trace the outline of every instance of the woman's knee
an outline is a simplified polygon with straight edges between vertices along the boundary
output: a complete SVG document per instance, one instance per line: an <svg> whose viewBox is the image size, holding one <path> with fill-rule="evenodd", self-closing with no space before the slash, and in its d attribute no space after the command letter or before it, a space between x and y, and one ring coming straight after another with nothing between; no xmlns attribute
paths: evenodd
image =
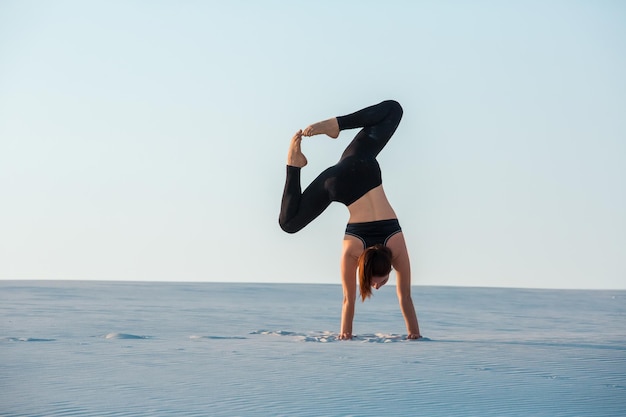
<svg viewBox="0 0 626 417"><path fill-rule="evenodd" d="M286 233L293 234L297 232L303 228L298 225L294 224L293 222L285 221L281 219L279 219L279 224L282 230L286 232Z"/></svg>
<svg viewBox="0 0 626 417"><path fill-rule="evenodd" d="M388 117L390 117L401 118L403 114L403 109L401 105L397 101L393 100L387 100L382 102L387 108L388 106Z"/></svg>

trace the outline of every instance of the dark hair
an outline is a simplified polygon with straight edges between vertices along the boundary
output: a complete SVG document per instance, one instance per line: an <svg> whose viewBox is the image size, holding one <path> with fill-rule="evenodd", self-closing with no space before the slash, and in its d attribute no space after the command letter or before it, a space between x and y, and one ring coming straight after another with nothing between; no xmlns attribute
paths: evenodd
<svg viewBox="0 0 626 417"><path fill-rule="evenodd" d="M371 285L371 279L375 276L383 276L387 275L391 272L392 264L392 253L389 248L381 244L379 244L366 248L360 256L358 260L358 271L360 292L362 300L363 301L371 296L372 292Z"/></svg>

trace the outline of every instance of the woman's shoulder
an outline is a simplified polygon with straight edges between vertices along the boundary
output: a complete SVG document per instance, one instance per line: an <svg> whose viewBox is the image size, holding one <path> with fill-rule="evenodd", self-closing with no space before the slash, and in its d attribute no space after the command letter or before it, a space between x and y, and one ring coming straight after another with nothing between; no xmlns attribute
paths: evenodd
<svg viewBox="0 0 626 417"><path fill-rule="evenodd" d="M345 233L343 241L343 257L349 257L358 259L364 250L364 245L362 240L355 236L346 234Z"/></svg>
<svg viewBox="0 0 626 417"><path fill-rule="evenodd" d="M391 250L393 255L393 259L396 260L399 258L408 257L408 252L403 232L399 231L389 238L386 245Z"/></svg>

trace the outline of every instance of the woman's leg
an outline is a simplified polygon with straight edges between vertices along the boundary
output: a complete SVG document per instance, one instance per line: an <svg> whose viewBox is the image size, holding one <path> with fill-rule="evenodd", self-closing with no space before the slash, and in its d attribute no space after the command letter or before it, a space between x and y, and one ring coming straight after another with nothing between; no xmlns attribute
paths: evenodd
<svg viewBox="0 0 626 417"><path fill-rule="evenodd" d="M344 130L362 127L363 128L355 137L345 150L342 158L359 153L368 153L374 157L377 156L387 143L397 128L401 120L403 113L402 108L398 102L392 100L388 100L375 105L360 110L351 114L337 117L337 121L339 130Z"/></svg>
<svg viewBox="0 0 626 417"><path fill-rule="evenodd" d="M309 126L303 130L303 136L312 136L321 134L325 134L332 138L337 138L341 130L357 128L364 128L355 138L348 148L358 146L359 150L366 150L376 156L383 148L392 136L399 124L402 117L403 112L402 108L398 102L391 100L387 100L376 105L370 106L348 115L332 118L315 123ZM349 156L344 153L344 156Z"/></svg>
<svg viewBox="0 0 626 417"><path fill-rule="evenodd" d="M286 180L281 205L281 210L279 218L279 223L282 229L289 233L295 233L303 228L322 213L328 206L331 202L329 194L326 188L327 180L332 177L333 168L329 168L321 174L306 188L304 192L301 192L301 168L307 164L306 157L301 153L300 146L302 133L300 130L292 139L288 155L287 164Z"/></svg>
<svg viewBox="0 0 626 417"><path fill-rule="evenodd" d="M320 174L301 194L300 177L301 168L291 166L287 166L287 172L286 181L281 206L281 210L279 218L279 223L282 229L288 233L296 233L307 225L316 218L330 205L331 201L329 194L326 188L326 180L332 177L332 167Z"/></svg>

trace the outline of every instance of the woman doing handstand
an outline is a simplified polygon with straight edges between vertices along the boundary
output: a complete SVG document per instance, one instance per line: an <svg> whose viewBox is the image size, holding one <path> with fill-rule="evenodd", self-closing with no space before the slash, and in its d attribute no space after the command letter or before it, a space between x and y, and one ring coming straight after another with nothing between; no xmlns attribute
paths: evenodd
<svg viewBox="0 0 626 417"><path fill-rule="evenodd" d="M351 339L356 297L357 277L358 272L360 294L363 301L371 296L372 288L379 289L387 282L392 268L396 269L397 293L401 310L405 320L409 339L421 338L417 317L411 297L411 278L409 257L404 238L396 215L384 193L380 168L376 158L393 134L401 120L403 111L398 102L389 100L345 116L341 116L316 123L296 132L291 141L287 161L287 173L279 220L280 227L290 234L300 230L322 213L335 200L347 206L350 215L343 242L343 252L341 264L343 299L340 339ZM348 146L337 164L325 170L302 192L300 180L301 168L307 164L307 160L301 150L302 137L323 134L336 139L341 130L362 128Z"/></svg>

